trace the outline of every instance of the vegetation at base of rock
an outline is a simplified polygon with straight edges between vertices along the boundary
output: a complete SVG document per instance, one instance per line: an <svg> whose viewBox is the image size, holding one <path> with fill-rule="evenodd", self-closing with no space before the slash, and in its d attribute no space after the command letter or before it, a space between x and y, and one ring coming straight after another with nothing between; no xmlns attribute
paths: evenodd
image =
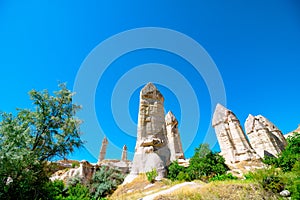
<svg viewBox="0 0 300 200"><path fill-rule="evenodd" d="M264 169L258 170L254 172L251 172L245 175L246 179L254 180L260 183L264 189L274 192L278 193L284 189L287 189L291 194L292 199L300 199L300 133L296 133L287 139L288 144L285 150L276 158L267 158L263 161L271 166L269 169Z"/></svg>
<svg viewBox="0 0 300 200"><path fill-rule="evenodd" d="M264 159L264 163L277 167L281 168L284 172L291 171L291 170L296 162L299 161L300 161L300 133L296 133L295 131L295 133L287 138L287 142L288 144L285 149L278 157L279 158L271 157L267 157Z"/></svg>
<svg viewBox="0 0 300 200"><path fill-rule="evenodd" d="M154 169L150 170L152 171L146 172L147 179L150 183L154 183L155 181L155 179L158 175L157 171L154 167Z"/></svg>
<svg viewBox="0 0 300 200"><path fill-rule="evenodd" d="M190 165L186 168L179 165L177 161L172 162L168 169L168 177L172 180L180 180L180 181L184 180L189 181L197 179L207 181L211 178L215 176L219 176L225 174L228 169L225 163L225 159L217 153L211 151L208 144L200 144L198 148L196 148L193 156L190 160Z"/></svg>
<svg viewBox="0 0 300 200"><path fill-rule="evenodd" d="M0 195L0 199L47 199L48 192L47 186L51 169L49 169L48 161L55 157L61 157L63 158L74 150L82 145L79 134L79 130L80 120L75 117L76 111L81 107L72 103L72 99L73 93L67 89L65 84L60 84L60 90L51 95L45 90L41 92L34 90L30 91L29 94L34 106L34 110L26 109L17 109L17 113L15 116L9 113L1 113L0 132Z"/></svg>
<svg viewBox="0 0 300 200"><path fill-rule="evenodd" d="M111 194L116 190L117 186L121 184L123 182L124 178L124 177L121 172L115 169L104 166L102 166L94 175L92 179L89 188L90 186L90 192L91 196L95 199L98 199L104 197Z"/></svg>

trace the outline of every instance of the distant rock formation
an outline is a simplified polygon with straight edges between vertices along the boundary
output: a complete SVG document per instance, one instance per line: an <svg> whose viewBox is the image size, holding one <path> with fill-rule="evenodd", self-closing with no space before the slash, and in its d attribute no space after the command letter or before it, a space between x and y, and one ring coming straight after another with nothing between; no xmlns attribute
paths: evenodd
<svg viewBox="0 0 300 200"><path fill-rule="evenodd" d="M93 176L96 170L97 166L91 164L87 161L84 160L80 162L80 166L76 168L67 167L65 167L70 169L68 171L64 170L57 171L57 172L53 174L50 178L51 181L58 180L62 180L66 183L69 179L76 176L80 178L82 183L85 184L89 182ZM62 165L66 166L66 164L62 163ZM58 164L60 164L59 161Z"/></svg>
<svg viewBox="0 0 300 200"><path fill-rule="evenodd" d="M106 137L103 138L105 139L103 139L99 155L98 162L99 163L105 159L106 151L108 143L108 141Z"/></svg>
<svg viewBox="0 0 300 200"><path fill-rule="evenodd" d="M182 147L180 136L178 129L178 122L176 118L172 112L170 110L165 117L166 129L167 130L168 146L170 150L171 155L170 156L170 161L174 161L180 159L184 159L184 153Z"/></svg>
<svg viewBox="0 0 300 200"><path fill-rule="evenodd" d="M124 145L122 151L121 161L127 161L127 147L128 146Z"/></svg>
<svg viewBox="0 0 300 200"><path fill-rule="evenodd" d="M232 163L236 163L242 161L247 161L252 160L259 159L259 157L252 148L247 139L240 124L240 122L233 112L221 105L219 103L216 107L213 117L212 124L215 130L219 144L221 149L221 153L225 159L228 164Z"/></svg>
<svg viewBox="0 0 300 200"><path fill-rule="evenodd" d="M289 133L284 135L285 138L289 138L288 137L293 135L295 132L300 133L300 124L299 124L297 129Z"/></svg>
<svg viewBox="0 0 300 200"><path fill-rule="evenodd" d="M245 128L246 134L247 134L252 147L261 158L263 158L266 156L275 156L275 157L284 150L284 149L287 144L287 143L283 135L279 129L272 123L267 119L264 117L260 115L256 116L249 115L245 123Z"/></svg>
<svg viewBox="0 0 300 200"><path fill-rule="evenodd" d="M138 123L137 138L134 156L131 173L130 171L131 178L126 179L130 179L134 176L136 176L140 173L144 173L150 171L155 168L158 173L157 179L165 178L166 172L166 166L168 166L170 162L170 151L168 147L168 141L166 127L165 123L164 108L164 99L162 94L158 90L152 83L148 83L140 92L140 98L138 119Z"/></svg>

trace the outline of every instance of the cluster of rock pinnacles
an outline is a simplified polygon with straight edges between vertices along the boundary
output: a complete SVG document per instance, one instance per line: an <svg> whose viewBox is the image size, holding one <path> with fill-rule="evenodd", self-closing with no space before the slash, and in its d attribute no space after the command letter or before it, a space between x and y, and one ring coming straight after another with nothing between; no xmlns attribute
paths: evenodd
<svg viewBox="0 0 300 200"><path fill-rule="evenodd" d="M223 106L219 104L216 107L215 112L213 116L212 124L215 130L220 147L221 151L221 155L225 158L226 163L229 164L236 163L242 161L258 160L267 156L277 156L284 149L287 144L285 138L280 130L272 123L267 119L261 115L255 116L249 115L245 123L245 133L243 130L238 119L234 113ZM248 137L247 140L246 133Z"/></svg>
<svg viewBox="0 0 300 200"><path fill-rule="evenodd" d="M166 168L173 160L179 160L183 163L189 162L184 159L184 153L178 129L178 122L170 110L165 116L164 109L164 97L156 87L152 83L148 83L140 92L140 96L138 120L137 137L134 156L131 168L130 173L126 178L124 183L129 182L135 178L138 174L148 172L156 168L158 175L155 179L159 180L166 176ZM283 150L287 143L281 131L272 123L267 119L261 115L255 116L249 115L245 124L246 135L244 132L238 119L233 112L218 103L213 116L212 124L215 130L220 147L222 156L224 157L227 164L232 164L244 161L248 161L259 160L265 156L276 156ZM102 144L98 162L103 160L106 152L107 140L105 137ZM127 148L124 144L121 161L127 161Z"/></svg>

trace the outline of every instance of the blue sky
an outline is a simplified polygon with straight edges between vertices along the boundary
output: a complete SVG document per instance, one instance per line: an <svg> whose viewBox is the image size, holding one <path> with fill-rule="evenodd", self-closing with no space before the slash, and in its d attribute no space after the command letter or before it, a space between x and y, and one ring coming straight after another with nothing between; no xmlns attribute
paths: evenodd
<svg viewBox="0 0 300 200"><path fill-rule="evenodd" d="M35 1L17 2L2 0L0 4L0 94L0 111L15 112L15 108L28 108L32 106L27 93L31 89L55 91L59 82L66 82L71 90L76 82L76 78L84 61L99 44L115 35L131 29L147 27L161 27L179 32L191 38L204 48L216 65L224 84L228 108L234 111L243 125L249 113L256 115L261 114L268 118L285 133L295 129L300 122L299 88L300 58L300 4L297 0L235 1L226 2L222 1L132 1L128 2L120 1L63 1ZM129 119L136 123L138 108L138 94L143 84L137 82L131 89L130 98L125 101L117 95L112 106L112 100L114 89L120 80L137 66L144 70L142 64L157 63L170 67L185 77L196 94L200 118L187 115L182 119L182 112L198 111L192 105L184 107L184 101L191 100L192 96L180 83L177 77L163 73L158 76L179 85L176 91L166 84L157 84L165 98L166 111L171 109L187 128L180 130L187 156L193 155L193 149L203 142L206 135L212 135L210 122L212 111L211 92L203 77L184 59L174 53L156 49L145 48L127 53L113 61L99 79L94 97L97 120L101 127L101 132L97 124L91 124L93 116L86 112L78 113L84 122L82 127L83 137L90 152L83 150L75 152L72 158L85 159L94 162L104 133L110 141L107 158L120 158L122 144L126 144L132 153L135 145L135 130L133 124L126 125ZM114 119L117 105L124 105L126 110L130 117L125 119L122 114L119 123ZM200 126L195 133L189 128L189 124ZM180 49L181 44L174 40L174 45ZM99 56L100 61L107 56L105 53ZM185 96L185 100L179 99L179 93ZM88 80L82 85L89 87ZM78 102L85 109L84 102ZM125 81L122 86L130 86ZM117 125L125 122L125 127ZM135 83L135 79L130 80Z"/></svg>

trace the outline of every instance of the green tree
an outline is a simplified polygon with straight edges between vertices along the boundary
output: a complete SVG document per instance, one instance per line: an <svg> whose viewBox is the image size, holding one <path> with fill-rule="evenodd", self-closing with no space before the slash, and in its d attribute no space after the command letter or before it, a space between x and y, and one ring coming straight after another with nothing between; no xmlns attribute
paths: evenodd
<svg viewBox="0 0 300 200"><path fill-rule="evenodd" d="M206 180L218 174L221 175L221 174L225 174L228 169L228 168L225 164L225 159L220 155L211 151L208 144L200 144L200 146L199 147L195 149L195 153L194 155L190 160L190 164L187 170L188 176L192 179L202 179Z"/></svg>
<svg viewBox="0 0 300 200"><path fill-rule="evenodd" d="M64 157L71 152L82 145L79 134L79 130L80 120L75 117L76 112L80 107L72 103L72 99L73 93L66 88L65 84L61 84L59 91L55 92L52 97L47 90L40 92L33 90L29 92L30 97L33 102L34 110L24 109L18 109L16 116L6 113L1 113L0 130L0 199L48 199L45 185L49 180L47 170L47 162L55 157Z"/></svg>

